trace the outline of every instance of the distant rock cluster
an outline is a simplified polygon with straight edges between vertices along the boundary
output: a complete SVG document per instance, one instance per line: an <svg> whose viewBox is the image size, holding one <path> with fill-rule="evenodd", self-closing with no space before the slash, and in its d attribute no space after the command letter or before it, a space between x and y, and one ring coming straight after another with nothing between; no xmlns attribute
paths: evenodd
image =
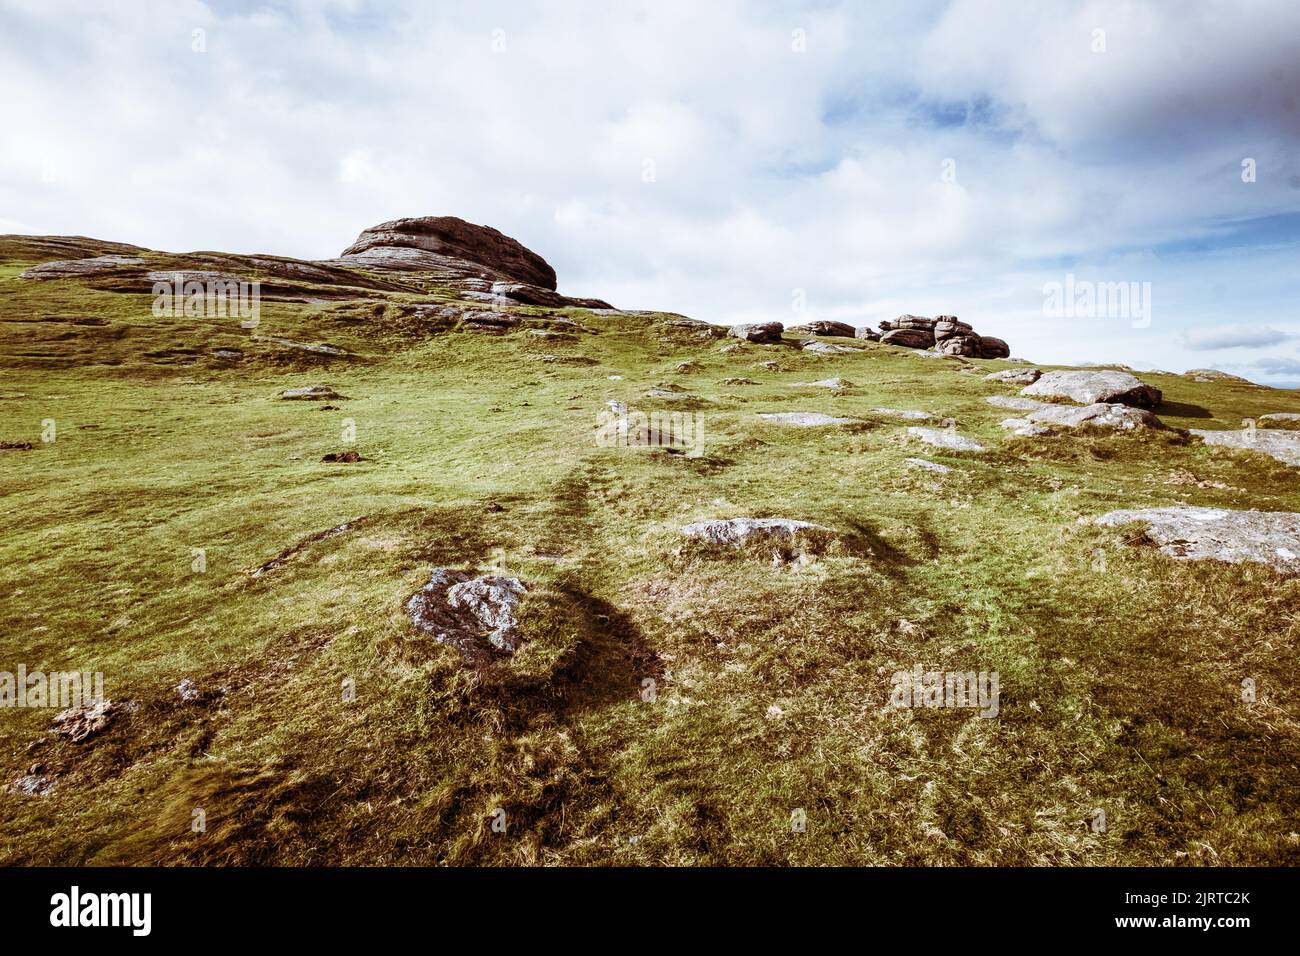
<svg viewBox="0 0 1300 956"><path fill-rule="evenodd" d="M880 331L866 327L856 329L845 323L833 321L816 321L792 327L788 330L797 333L823 336L850 337L921 350L932 350L941 354L990 359L1010 357L1010 348L1003 339L976 334L971 325L949 315L942 315L933 318L907 314L893 320L880 322Z"/></svg>

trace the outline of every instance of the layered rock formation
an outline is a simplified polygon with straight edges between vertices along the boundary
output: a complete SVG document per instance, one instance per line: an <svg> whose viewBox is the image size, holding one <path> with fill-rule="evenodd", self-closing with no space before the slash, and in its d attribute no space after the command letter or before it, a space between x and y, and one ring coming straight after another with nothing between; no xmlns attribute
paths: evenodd
<svg viewBox="0 0 1300 956"><path fill-rule="evenodd" d="M883 343L918 349L933 350L942 354L989 359L1009 357L1011 349L1002 339L976 334L971 325L949 315L941 315L935 318L916 316L908 314L891 321L880 322L881 333L879 340Z"/></svg>

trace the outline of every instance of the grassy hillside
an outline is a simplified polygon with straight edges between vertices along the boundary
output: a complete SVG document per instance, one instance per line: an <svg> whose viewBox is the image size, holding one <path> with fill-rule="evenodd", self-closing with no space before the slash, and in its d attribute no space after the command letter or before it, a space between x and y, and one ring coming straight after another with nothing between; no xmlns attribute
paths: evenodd
<svg viewBox="0 0 1300 956"><path fill-rule="evenodd" d="M514 309L577 320L591 332L487 335L427 325L403 306L452 298L448 290L387 287L342 298L297 294L266 300L254 333L229 318L154 318L147 289L116 292L76 279L20 280L25 265L50 258L14 241L0 246L0 439L35 445L0 452L0 669L103 671L108 696L136 707L81 744L50 733L51 710L0 710L0 784L39 768L54 783L44 795L0 791L0 863L517 864L1300 864L1300 705L1296 691L1300 583L1259 566L1177 562L1084 520L1113 509L1181 503L1300 512L1297 469L1171 432L1008 438L986 396L1016 393L982 376L1009 363L922 357L887 345L831 356L699 336L652 315ZM479 669L410 625L403 604L437 566L509 572L527 582L523 649L508 663ZM686 548L679 527L702 518L773 515L817 522L857 543L785 563L762 551ZM1264 412L1300 412L1300 395L1243 384L1143 374L1166 395L1158 414L1174 428L1231 428ZM612 399L644 411L686 407L704 416L703 455L597 447L595 417ZM923 667L1001 673L1001 714L887 708L891 673ZM988 446L985 454L947 453L917 443L882 407L927 411ZM757 412L813 411L862 420L847 427L791 429L756 416ZM329 382L348 399L329 403L278 401L282 388ZM330 359L270 340L331 344L351 356ZM833 376L854 384L841 391L792 385ZM910 456L950 465L942 476L907 465ZM672 381L692 398L645 398ZM322 455L351 449L362 461L325 464ZM174 688L187 677L202 695L184 702ZM1241 702L1242 679L1257 682L1256 702ZM287 551L281 565L256 578L249 572ZM806 832L791 832L793 810L805 810ZM243 349L239 362L214 357L217 348ZM1104 809L1104 833L1085 822Z"/></svg>

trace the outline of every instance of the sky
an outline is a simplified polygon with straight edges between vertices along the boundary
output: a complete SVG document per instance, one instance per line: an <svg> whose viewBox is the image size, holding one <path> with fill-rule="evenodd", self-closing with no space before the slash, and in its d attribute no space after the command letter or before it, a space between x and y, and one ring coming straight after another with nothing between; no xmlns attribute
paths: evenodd
<svg viewBox="0 0 1300 956"><path fill-rule="evenodd" d="M622 308L670 310L719 323L829 319L870 326L903 313L954 315L1010 343L1014 355L1045 363L1112 362L1175 371L1211 366L1279 387L1300 387L1300 8L1296 0L948 2L513 2L90 0L0 0L0 82L6 110L0 129L0 232L85 235L172 251L218 250L316 259L334 257L366 227L398 217L447 214L496 227L541 254L556 268L562 293L603 298Z"/></svg>

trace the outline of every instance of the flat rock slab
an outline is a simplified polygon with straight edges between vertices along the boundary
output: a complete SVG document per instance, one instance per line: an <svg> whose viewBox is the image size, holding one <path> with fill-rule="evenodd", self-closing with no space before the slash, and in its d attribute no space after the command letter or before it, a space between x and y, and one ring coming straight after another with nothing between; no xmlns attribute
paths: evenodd
<svg viewBox="0 0 1300 956"><path fill-rule="evenodd" d="M1267 423L1274 423L1278 422L1287 423L1300 423L1300 413L1268 413L1270 414L1260 415L1256 422L1263 427L1269 427Z"/></svg>
<svg viewBox="0 0 1300 956"><path fill-rule="evenodd" d="M817 341L809 341L800 343L801 350L820 354L851 353L865 351L862 349L833 343L829 343Z"/></svg>
<svg viewBox="0 0 1300 956"><path fill-rule="evenodd" d="M988 404L999 407L1025 411L1033 411L1047 406L1047 403L1034 399L1012 396L988 396L985 400Z"/></svg>
<svg viewBox="0 0 1300 956"><path fill-rule="evenodd" d="M1300 467L1300 431L1277 429L1231 430L1208 430L1190 429L1191 434L1199 436L1208 444L1261 452L1289 465Z"/></svg>
<svg viewBox="0 0 1300 956"><path fill-rule="evenodd" d="M1030 367L1010 369L994 372L984 376L986 380L1018 385L1028 385L1033 384L1043 375L1040 369Z"/></svg>
<svg viewBox="0 0 1300 956"><path fill-rule="evenodd" d="M1137 522L1147 525L1146 535L1165 555L1182 560L1214 560L1231 563L1253 562L1262 563L1282 572L1292 574L1300 573L1300 513L1246 511L1180 506L1173 507L1120 510L1105 514L1094 520L1099 525L1116 526Z"/></svg>
<svg viewBox="0 0 1300 956"><path fill-rule="evenodd" d="M735 518L708 520L687 525L681 529L682 535L711 544L734 547L754 541L776 540L782 542L792 542L797 536L811 532L829 533L829 529L806 521L783 518Z"/></svg>
<svg viewBox="0 0 1300 956"><path fill-rule="evenodd" d="M478 576L446 568L436 568L432 573L428 582L408 600L406 608L413 625L419 630L432 635L437 641L456 647L468 661L479 662L514 653L520 642L517 608L527 589L517 578L491 575Z"/></svg>
<svg viewBox="0 0 1300 956"><path fill-rule="evenodd" d="M1161 402L1162 394L1159 389L1146 385L1130 373L1119 371L1056 371L1043 374L1037 381L1021 390L1020 395L1051 399L1068 399L1084 405L1099 403L1115 403L1153 409Z"/></svg>
<svg viewBox="0 0 1300 956"><path fill-rule="evenodd" d="M871 409L873 413L880 415L908 420L928 420L931 416L929 413L918 410L910 410L879 407Z"/></svg>
<svg viewBox="0 0 1300 956"><path fill-rule="evenodd" d="M961 451L984 452L986 447L975 440L945 429L936 429L913 426L907 429L908 434L927 444L950 450Z"/></svg>
<svg viewBox="0 0 1300 956"><path fill-rule="evenodd" d="M105 255L75 260L65 260L45 263L28 268L19 277L26 279L57 279L71 276L94 275L124 267L144 265L144 259L136 257L115 255Z"/></svg>
<svg viewBox="0 0 1300 956"><path fill-rule="evenodd" d="M1096 403L1081 407L1049 405L1030 411L1024 416L1028 421L1041 425L1055 425L1073 428L1086 425L1127 430L1138 428L1164 429L1164 425L1159 418L1149 411L1120 404Z"/></svg>
<svg viewBox="0 0 1300 956"><path fill-rule="evenodd" d="M759 418L772 423L800 427L816 427L852 424L856 423L858 419L838 417L816 412L785 412L783 413L759 413Z"/></svg>

